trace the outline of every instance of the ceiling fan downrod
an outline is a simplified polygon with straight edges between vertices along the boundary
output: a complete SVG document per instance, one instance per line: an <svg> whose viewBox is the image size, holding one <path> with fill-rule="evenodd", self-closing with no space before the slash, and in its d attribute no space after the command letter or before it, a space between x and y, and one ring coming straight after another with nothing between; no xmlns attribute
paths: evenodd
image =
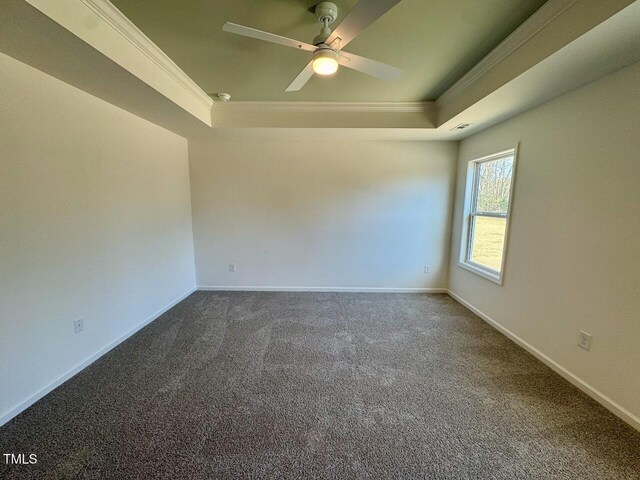
<svg viewBox="0 0 640 480"><path fill-rule="evenodd" d="M323 26L319 35L315 37L313 43L317 46L325 43L332 33L330 26L336 21L338 14L338 8L333 2L320 2L315 8L316 20L324 25Z"/></svg>

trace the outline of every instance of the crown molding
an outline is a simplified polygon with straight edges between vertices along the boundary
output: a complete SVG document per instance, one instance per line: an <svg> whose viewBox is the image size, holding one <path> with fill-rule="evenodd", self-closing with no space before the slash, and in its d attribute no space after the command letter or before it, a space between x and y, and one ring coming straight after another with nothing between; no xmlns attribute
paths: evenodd
<svg viewBox="0 0 640 480"><path fill-rule="evenodd" d="M217 127L242 128L411 128L431 129L435 127L436 111L434 102L273 102L234 101L230 102L215 102L212 112L212 124Z"/></svg>
<svg viewBox="0 0 640 480"><path fill-rule="evenodd" d="M200 120L210 126L213 100L154 43L108 0L26 0L31 5L110 59Z"/></svg>
<svg viewBox="0 0 640 480"><path fill-rule="evenodd" d="M203 105L211 108L214 100L208 95L153 42L120 11L109 0L79 0L84 4L135 47L158 66Z"/></svg>
<svg viewBox="0 0 640 480"><path fill-rule="evenodd" d="M282 101L278 102L246 101L238 101L234 102L216 102L213 110L230 111L278 112L299 113L422 113L432 111L435 107L434 102L294 102Z"/></svg>
<svg viewBox="0 0 640 480"><path fill-rule="evenodd" d="M528 19L459 80L441 95L435 102L438 108L445 106L461 93L498 64L516 51L577 2L579 0L549 0Z"/></svg>

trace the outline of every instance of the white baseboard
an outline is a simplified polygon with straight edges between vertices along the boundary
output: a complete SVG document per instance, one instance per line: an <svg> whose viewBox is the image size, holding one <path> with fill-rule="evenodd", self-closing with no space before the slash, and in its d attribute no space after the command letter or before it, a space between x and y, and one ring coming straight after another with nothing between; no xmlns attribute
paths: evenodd
<svg viewBox="0 0 640 480"><path fill-rule="evenodd" d="M447 294L474 313L514 342L532 354L564 378L637 430L640 431L640 418L627 410L586 382L565 368L512 332L481 311L476 308L452 291L448 289Z"/></svg>
<svg viewBox="0 0 640 480"><path fill-rule="evenodd" d="M38 391L25 400L0 415L0 427L23 411L50 392L68 380L112 349L127 339L181 301L197 290L193 288L188 291L159 310L115 340L100 349L95 353L66 372L55 380Z"/></svg>
<svg viewBox="0 0 640 480"><path fill-rule="evenodd" d="M248 287L226 286L199 286L188 291L156 312L121 336L108 344L89 357L19 404L11 408L0 416L0 426L7 422L63 383L75 375L102 356L197 290L210 291L279 291L302 292L379 292L412 293L446 293L484 320L517 344L532 354L563 377L640 432L640 419L636 416L544 354L534 347L467 302L454 292L443 288L387 288L365 287L260 287L256 286Z"/></svg>
<svg viewBox="0 0 640 480"><path fill-rule="evenodd" d="M267 292L344 292L397 293L446 293L449 291L445 288L396 288L374 287L322 287L278 286L221 286L199 285L196 290L207 291L244 291Z"/></svg>

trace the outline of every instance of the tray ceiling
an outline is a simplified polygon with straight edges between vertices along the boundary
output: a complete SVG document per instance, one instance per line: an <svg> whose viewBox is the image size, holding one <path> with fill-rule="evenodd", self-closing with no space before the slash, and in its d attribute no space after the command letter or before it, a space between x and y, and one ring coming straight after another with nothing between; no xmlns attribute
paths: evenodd
<svg viewBox="0 0 640 480"><path fill-rule="evenodd" d="M399 102L433 100L481 59L543 4L545 0L404 0L355 39L345 50L405 69L404 75L394 83L388 83L342 68L331 78L313 78L301 92L285 93L285 89L310 59L309 53L222 32L222 24L230 21L310 43L320 29L310 8L317 2L306 0L206 0L111 0L114 4L198 84L207 93L229 92L236 101L272 101ZM336 0L340 12L338 23L355 4L356 0Z"/></svg>

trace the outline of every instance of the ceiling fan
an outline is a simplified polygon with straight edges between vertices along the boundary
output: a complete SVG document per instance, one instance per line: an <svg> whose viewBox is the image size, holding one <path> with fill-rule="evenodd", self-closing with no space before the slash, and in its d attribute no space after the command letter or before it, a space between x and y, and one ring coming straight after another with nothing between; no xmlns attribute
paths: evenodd
<svg viewBox="0 0 640 480"><path fill-rule="evenodd" d="M402 0L360 0L333 32L330 27L336 20L338 13L338 7L333 2L322 2L315 6L315 15L318 22L323 24L320 35L316 36L312 44L302 42L248 27L228 22L223 27L224 31L307 51L313 53L313 58L288 87L285 92L299 91L315 73L319 75L330 75L336 72L340 65L386 81L394 81L404 72L395 67L360 56L345 52L341 50L363 30L383 15Z"/></svg>

